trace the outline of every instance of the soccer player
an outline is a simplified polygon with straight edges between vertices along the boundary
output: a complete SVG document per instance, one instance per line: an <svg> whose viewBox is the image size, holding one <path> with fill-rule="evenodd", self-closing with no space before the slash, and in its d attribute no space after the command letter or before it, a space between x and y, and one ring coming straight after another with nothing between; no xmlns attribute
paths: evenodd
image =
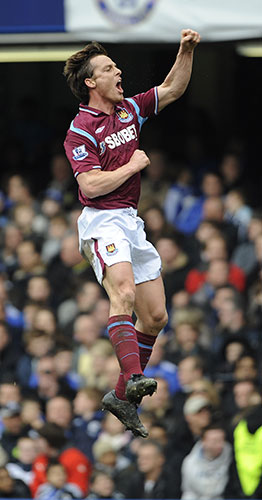
<svg viewBox="0 0 262 500"><path fill-rule="evenodd" d="M156 337L167 321L164 290L160 273L161 265L160 257L155 249L146 239L143 221L136 215L140 191L140 172L151 163L145 152L139 149L139 136L141 127L148 117L156 114L183 94L190 80L194 49L200 41L199 33L186 28L181 33L180 47L174 64L162 84L132 98L124 98L121 71L98 42L93 42L70 57L65 64L64 74L73 93L80 100L79 112L71 123L64 143L66 152L79 186L79 198L84 208L78 220L80 252L91 263L99 283L104 286L110 301L110 317L108 323L108 332L119 362L121 371L115 388L103 397L103 408L112 412L129 429L136 435L147 437L148 433L137 415L137 406L146 394L152 395L157 385L155 380L144 376L143 371L149 359ZM137 319L134 325L131 317L134 311Z"/></svg>

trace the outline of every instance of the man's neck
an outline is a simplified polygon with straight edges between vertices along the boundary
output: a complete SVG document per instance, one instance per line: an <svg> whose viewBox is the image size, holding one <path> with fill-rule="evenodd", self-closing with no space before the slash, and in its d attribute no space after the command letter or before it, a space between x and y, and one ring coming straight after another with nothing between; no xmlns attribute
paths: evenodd
<svg viewBox="0 0 262 500"><path fill-rule="evenodd" d="M159 477L161 473L162 469L163 468L158 467L145 474L145 480L148 481L152 481L156 482Z"/></svg>
<svg viewBox="0 0 262 500"><path fill-rule="evenodd" d="M114 111L114 104L107 100L106 100L99 96L92 96L89 101L88 106L103 112L109 115L111 115Z"/></svg>

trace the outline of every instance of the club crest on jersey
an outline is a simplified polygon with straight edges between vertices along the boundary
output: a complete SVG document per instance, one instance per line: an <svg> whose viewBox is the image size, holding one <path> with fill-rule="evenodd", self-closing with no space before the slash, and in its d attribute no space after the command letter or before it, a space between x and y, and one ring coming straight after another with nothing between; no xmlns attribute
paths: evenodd
<svg viewBox="0 0 262 500"><path fill-rule="evenodd" d="M118 249L116 248L114 243L110 243L112 244L106 245L107 256L108 255L113 255L117 253L118 251Z"/></svg>
<svg viewBox="0 0 262 500"><path fill-rule="evenodd" d="M133 119L133 115L132 113L128 113L126 109L125 108L121 108L117 110L116 113L120 122L125 123L129 122Z"/></svg>
<svg viewBox="0 0 262 500"><path fill-rule="evenodd" d="M76 160L82 160L88 156L88 153L85 148L85 145L82 145L77 147L72 150L73 155L73 159Z"/></svg>

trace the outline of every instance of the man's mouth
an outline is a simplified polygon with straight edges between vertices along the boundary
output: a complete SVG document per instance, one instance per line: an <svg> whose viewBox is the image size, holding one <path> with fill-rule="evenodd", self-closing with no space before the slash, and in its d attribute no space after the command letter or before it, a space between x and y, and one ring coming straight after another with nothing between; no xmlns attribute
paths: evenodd
<svg viewBox="0 0 262 500"><path fill-rule="evenodd" d="M121 85L122 80L120 79L119 79L116 84L116 87L120 93L123 93L123 89Z"/></svg>

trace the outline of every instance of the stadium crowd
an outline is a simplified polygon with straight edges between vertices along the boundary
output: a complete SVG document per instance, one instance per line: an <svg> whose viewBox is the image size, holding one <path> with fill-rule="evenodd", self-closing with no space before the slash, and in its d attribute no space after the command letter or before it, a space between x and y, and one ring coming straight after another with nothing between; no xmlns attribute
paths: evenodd
<svg viewBox="0 0 262 500"><path fill-rule="evenodd" d="M169 318L168 326L159 336L145 374L157 378L158 391L142 401L140 417L150 432L148 439L136 438L111 414L102 413L100 405L102 396L114 387L118 377L119 367L107 334L109 303L104 291L96 282L92 269L79 253L76 222L82 208L77 202L77 186L64 153L59 150L53 152L45 182L35 176L30 180L29 170L23 170L22 152L13 144L13 149L5 149L6 165L0 196L0 453L0 496L6 498L68 499L73 498L180 498L188 500L230 498L262 498L262 401L261 397L262 321L262 206L253 202L246 169L239 154L232 150L223 155L216 164L198 166L170 161L161 150L147 150L151 163L142 177L142 193L139 211L144 220L148 238L156 247L161 257ZM28 160L33 148L26 152Z"/></svg>

